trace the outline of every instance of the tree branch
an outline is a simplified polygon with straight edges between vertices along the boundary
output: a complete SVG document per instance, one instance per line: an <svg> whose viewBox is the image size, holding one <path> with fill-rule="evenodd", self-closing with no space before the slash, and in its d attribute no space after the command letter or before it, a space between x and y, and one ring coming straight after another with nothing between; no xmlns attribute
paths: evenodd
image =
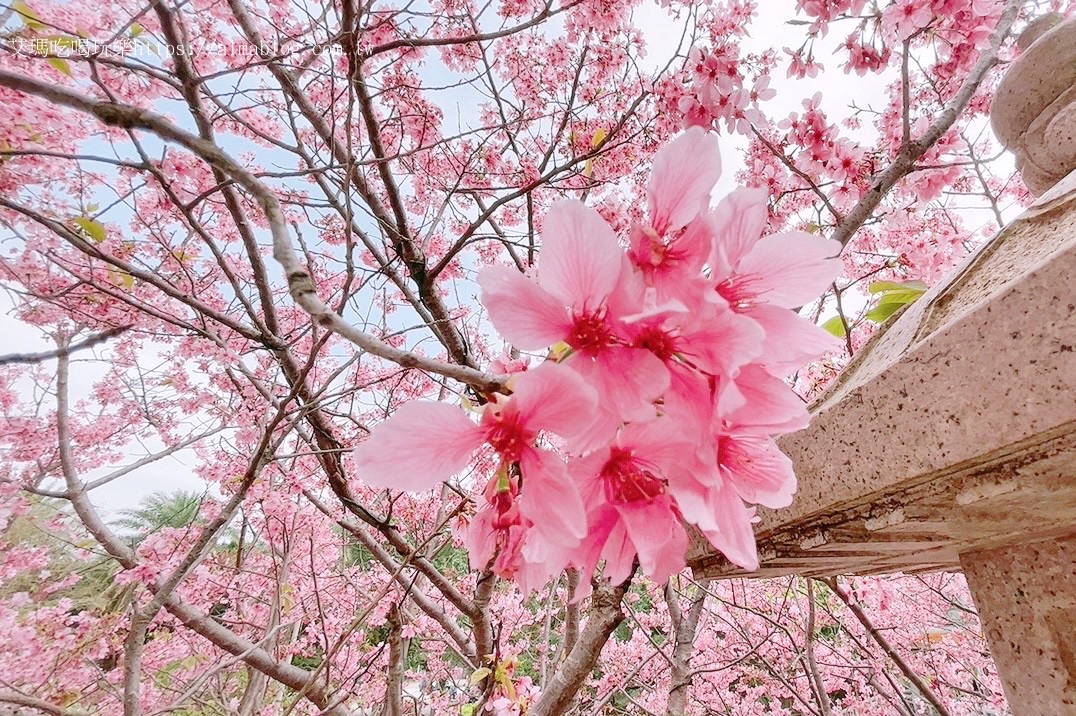
<svg viewBox="0 0 1076 716"><path fill-rule="evenodd" d="M871 187L860 199L855 206L835 227L832 237L845 246L865 222L873 216L881 201L896 184L902 178L913 170L917 161L950 129L978 90L987 73L998 61L998 54L1024 4L1024 0L1009 0L991 38L989 48L985 50L971 70L960 88L949 103L939 114L935 120L918 139L903 142L891 164L883 171L875 175Z"/></svg>
<svg viewBox="0 0 1076 716"><path fill-rule="evenodd" d="M292 298L318 324L340 335L365 351L408 368L416 368L445 376L473 386L484 392L493 392L502 389L504 379L461 365L448 364L411 352L398 349L346 323L341 316L330 309L318 295L312 275L295 254L281 206L274 194L256 178L216 145L180 129L160 115L128 105L97 100L61 87L0 69L0 85L93 115L108 126L143 129L154 133L163 139L177 143L228 175L254 197L263 209L272 237L274 257L284 270Z"/></svg>
<svg viewBox="0 0 1076 716"><path fill-rule="evenodd" d="M38 363L59 357L62 353L69 355L74 352L95 346L123 333L130 329L128 325L107 330L65 347L36 353L16 353L0 355L0 365L17 364L29 364Z"/></svg>
<svg viewBox="0 0 1076 716"><path fill-rule="evenodd" d="M558 716L566 711L596 663L605 644L612 633L625 618L622 601L632 580L630 576L622 585L612 586L607 583L595 591L591 599L591 608L589 617L577 643L560 666L541 695L529 710L529 716Z"/></svg>
<svg viewBox="0 0 1076 716"><path fill-rule="evenodd" d="M868 616L859 605L854 602L847 593L838 584L836 578L828 578L823 581L845 604L872 638L894 663L902 673L937 711L940 716L950 716L950 712L942 701L938 697L914 671L898 652L890 644L874 625Z"/></svg>

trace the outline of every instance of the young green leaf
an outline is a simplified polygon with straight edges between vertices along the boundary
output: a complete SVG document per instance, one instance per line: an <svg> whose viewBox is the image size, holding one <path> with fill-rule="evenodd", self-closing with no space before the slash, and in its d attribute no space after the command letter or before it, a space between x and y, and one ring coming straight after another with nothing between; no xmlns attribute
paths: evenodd
<svg viewBox="0 0 1076 716"><path fill-rule="evenodd" d="M839 315L831 317L820 326L828 332L838 338L842 338L846 335L846 331L844 323Z"/></svg>
<svg viewBox="0 0 1076 716"><path fill-rule="evenodd" d="M11 4L11 9L17 13L29 29L39 31L46 28L46 26L31 8L22 0L17 0Z"/></svg>
<svg viewBox="0 0 1076 716"><path fill-rule="evenodd" d="M96 243L100 243L104 242L107 236L106 228L99 222L91 218L83 216L84 217L76 217L73 221L84 233Z"/></svg>
<svg viewBox="0 0 1076 716"><path fill-rule="evenodd" d="M73 76L71 70L69 63L65 59L57 57L45 58L45 62L59 71L70 77Z"/></svg>

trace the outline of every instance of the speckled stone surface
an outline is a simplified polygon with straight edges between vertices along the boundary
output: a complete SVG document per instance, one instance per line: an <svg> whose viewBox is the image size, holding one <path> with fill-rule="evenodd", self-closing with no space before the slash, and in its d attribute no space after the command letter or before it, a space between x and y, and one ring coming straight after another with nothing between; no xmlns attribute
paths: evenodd
<svg viewBox="0 0 1076 716"><path fill-rule="evenodd" d="M755 576L853 574L959 569L960 553L1076 533L1076 184L1069 177L946 279L888 323L813 407L814 418L809 428L778 441L795 466L800 486L791 507L777 511L759 509L758 537L762 570ZM743 575L703 542L696 542L688 562L700 577Z"/></svg>
<svg viewBox="0 0 1076 716"><path fill-rule="evenodd" d="M973 593L994 658L1001 674L1009 704L1014 716L1076 716L1076 535L1064 538L962 555L961 562Z"/></svg>
<svg viewBox="0 0 1076 716"><path fill-rule="evenodd" d="M995 133L1004 146L1015 154L1017 167L1030 191L1037 195L1042 194L1076 167L1076 17L1061 21L1054 17L1045 17L1030 25L1018 42L1025 52L1010 65L998 87L991 110L991 120Z"/></svg>

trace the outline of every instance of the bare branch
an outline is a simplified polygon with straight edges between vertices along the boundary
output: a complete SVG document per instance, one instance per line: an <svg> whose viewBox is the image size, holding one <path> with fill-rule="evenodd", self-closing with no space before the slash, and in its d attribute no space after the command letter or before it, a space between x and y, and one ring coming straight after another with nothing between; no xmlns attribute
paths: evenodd
<svg viewBox="0 0 1076 716"><path fill-rule="evenodd" d="M605 583L595 591L592 597L589 617L577 643L560 666L529 712L530 716L557 716L564 714L598 659L602 649L614 630L625 618L622 601L631 581L631 577L623 583L614 587Z"/></svg>
<svg viewBox="0 0 1076 716"><path fill-rule="evenodd" d="M130 326L123 326L110 329L68 346L46 351L34 353L17 353L0 355L0 365L17 364L33 364L57 358L62 354L70 355L71 353L95 346L123 333L128 330Z"/></svg>

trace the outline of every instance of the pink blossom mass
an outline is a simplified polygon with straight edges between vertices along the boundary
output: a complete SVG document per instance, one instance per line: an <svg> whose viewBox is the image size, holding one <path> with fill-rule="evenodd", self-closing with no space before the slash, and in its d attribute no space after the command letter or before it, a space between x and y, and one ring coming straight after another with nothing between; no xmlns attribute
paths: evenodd
<svg viewBox="0 0 1076 716"><path fill-rule="evenodd" d="M480 271L481 299L496 328L512 348L549 354L546 362L510 380L511 398L490 397L476 425L464 412L441 403L411 403L401 407L356 449L357 477L372 486L421 492L465 471L471 454L484 441L497 453L496 473L484 479L486 506L479 510L467 544L476 568L492 563L497 573L530 589L543 586L534 574L557 575L566 564L582 569L587 582L602 558L614 584L626 579L636 558L643 572L659 583L683 569L688 539L684 524L693 525L733 562L751 571L759 564L751 532L752 504L787 507L795 490L795 474L769 437L801 427L807 410L780 377L833 347L831 339L789 309L814 300L838 275L840 244L801 231L763 236L767 200L760 192L739 191L712 210L710 194L721 173L717 135L692 126L657 153L647 187L648 218L621 240L599 214L578 201L563 200L553 205L544 221L541 256L533 279L510 267L492 266ZM538 442L543 428L561 438Z"/></svg>
<svg viewBox="0 0 1076 716"><path fill-rule="evenodd" d="M1017 36L1076 14L1076 0L482 0L10 0L0 3L0 716L1006 716L1012 712L987 610L980 619L972 571L852 576L841 549L866 539L885 570L907 568L888 551L950 534L909 510L898 526L873 513L880 477L815 445L815 430L838 444L898 454L912 481L941 454L906 454L918 441L827 412L865 384L904 398L867 368L904 356L895 347L961 264L1008 228L1033 199L989 119L1007 72L1034 55ZM902 387L930 407L938 389L931 381ZM889 404L865 400L856 415L886 420ZM961 413L937 441L972 434ZM1003 340L1039 347L1021 323ZM933 333L912 342L925 356ZM802 567L807 551L826 569ZM1013 380L1036 371L1014 363Z"/></svg>

